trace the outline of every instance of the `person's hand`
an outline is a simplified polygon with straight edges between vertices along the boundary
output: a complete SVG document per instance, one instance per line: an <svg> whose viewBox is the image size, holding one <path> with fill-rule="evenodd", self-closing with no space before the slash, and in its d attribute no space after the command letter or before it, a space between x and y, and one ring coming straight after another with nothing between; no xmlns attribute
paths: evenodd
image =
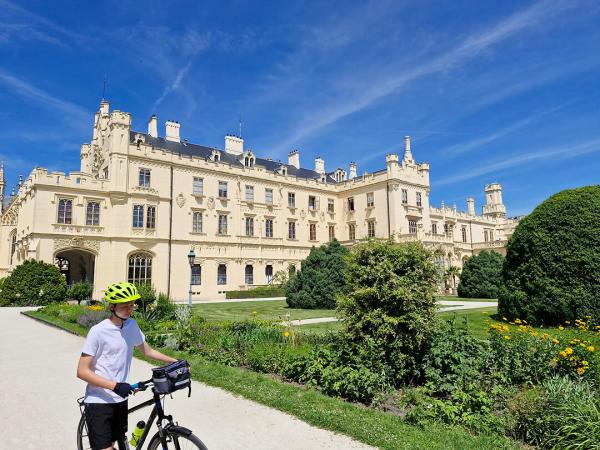
<svg viewBox="0 0 600 450"><path fill-rule="evenodd" d="M134 391L129 383L119 382L117 382L113 391L118 395L123 398L126 398Z"/></svg>

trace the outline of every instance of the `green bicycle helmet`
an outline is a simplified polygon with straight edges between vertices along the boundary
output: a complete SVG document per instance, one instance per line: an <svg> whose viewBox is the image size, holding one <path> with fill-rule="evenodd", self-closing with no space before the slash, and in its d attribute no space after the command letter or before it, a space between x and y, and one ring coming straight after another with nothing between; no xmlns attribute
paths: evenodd
<svg viewBox="0 0 600 450"><path fill-rule="evenodd" d="M106 302L116 304L121 303L125 303L129 302L134 301L140 298L140 294L138 292L136 287L131 283L127 282L111 283L106 289L104 298Z"/></svg>

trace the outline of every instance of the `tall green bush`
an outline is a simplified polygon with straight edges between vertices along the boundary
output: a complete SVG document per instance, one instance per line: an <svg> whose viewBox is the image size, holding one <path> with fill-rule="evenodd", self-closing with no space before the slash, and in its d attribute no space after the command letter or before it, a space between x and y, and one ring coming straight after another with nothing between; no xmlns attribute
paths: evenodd
<svg viewBox="0 0 600 450"><path fill-rule="evenodd" d="M336 296L344 291L344 279L345 257L349 251L336 240L317 248L313 247L308 257L302 262L301 269L295 276L291 276L289 280L285 285L286 300L288 305L293 308L318 309L330 309L335 308Z"/></svg>
<svg viewBox="0 0 600 450"><path fill-rule="evenodd" d="M552 196L541 204L528 216L520 222L508 244L506 260L502 272L502 282L499 294L499 313L510 318L518 317L531 323L558 324L565 320L574 321L589 315L596 322L600 322L600 185L561 191Z"/></svg>
<svg viewBox="0 0 600 450"><path fill-rule="evenodd" d="M348 294L338 300L338 312L343 321L348 347L355 347L360 359L369 358L373 365L385 364L388 368L389 375L396 385L403 381L411 381L422 376L422 361L429 347L436 326L434 293L436 288L437 274L432 253L417 242L398 244L391 241L372 241L355 246L351 251L345 273Z"/></svg>
<svg viewBox="0 0 600 450"><path fill-rule="evenodd" d="M135 302L141 307L143 315L145 316L148 308L151 305L153 305L157 298L156 289L149 283L136 283L135 285L140 296L140 299Z"/></svg>
<svg viewBox="0 0 600 450"><path fill-rule="evenodd" d="M46 305L52 302L64 301L67 289L66 281L56 266L39 261L32 260L28 260L16 267L10 275L5 279L0 292L0 306L31 306Z"/></svg>
<svg viewBox="0 0 600 450"><path fill-rule="evenodd" d="M499 286L501 281L501 274L504 261L504 257L497 252L484 250L480 254L470 257L465 263L463 267L458 288L458 294L460 297L473 298L497 298Z"/></svg>
<svg viewBox="0 0 600 450"><path fill-rule="evenodd" d="M83 280L73 284L73 285L68 288L67 294L67 298L74 300L76 300L80 305L82 300L87 300L91 298L93 290L93 286L87 280Z"/></svg>

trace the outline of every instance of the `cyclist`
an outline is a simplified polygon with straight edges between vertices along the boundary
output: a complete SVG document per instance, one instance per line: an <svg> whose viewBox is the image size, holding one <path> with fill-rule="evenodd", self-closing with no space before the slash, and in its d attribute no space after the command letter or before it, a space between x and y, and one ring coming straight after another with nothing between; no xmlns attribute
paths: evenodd
<svg viewBox="0 0 600 450"><path fill-rule="evenodd" d="M77 377L88 383L85 395L85 417L92 450L112 450L117 440L124 439L127 431L127 398L133 391L128 379L134 347L138 348L145 356L161 362L169 363L177 360L152 349L145 341L145 337L135 320L130 318L136 300L141 297L133 284L126 282L110 284L106 289L104 298L111 312L111 316L91 328L84 344L77 368Z"/></svg>

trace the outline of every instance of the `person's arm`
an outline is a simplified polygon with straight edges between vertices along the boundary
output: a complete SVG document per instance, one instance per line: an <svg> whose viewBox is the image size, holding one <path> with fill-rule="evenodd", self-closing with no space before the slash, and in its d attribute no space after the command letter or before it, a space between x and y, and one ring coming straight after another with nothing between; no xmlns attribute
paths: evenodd
<svg viewBox="0 0 600 450"><path fill-rule="evenodd" d="M145 341L141 345L137 346L137 347L144 356L148 357L157 361L166 362L164 363L169 363L177 361L177 359L173 358L158 351L154 349Z"/></svg>
<svg viewBox="0 0 600 450"><path fill-rule="evenodd" d="M82 353L78 364L77 371L77 377L88 383L105 389L114 390L117 384L116 382L107 379L101 376L96 374L91 368L93 356L83 353Z"/></svg>

